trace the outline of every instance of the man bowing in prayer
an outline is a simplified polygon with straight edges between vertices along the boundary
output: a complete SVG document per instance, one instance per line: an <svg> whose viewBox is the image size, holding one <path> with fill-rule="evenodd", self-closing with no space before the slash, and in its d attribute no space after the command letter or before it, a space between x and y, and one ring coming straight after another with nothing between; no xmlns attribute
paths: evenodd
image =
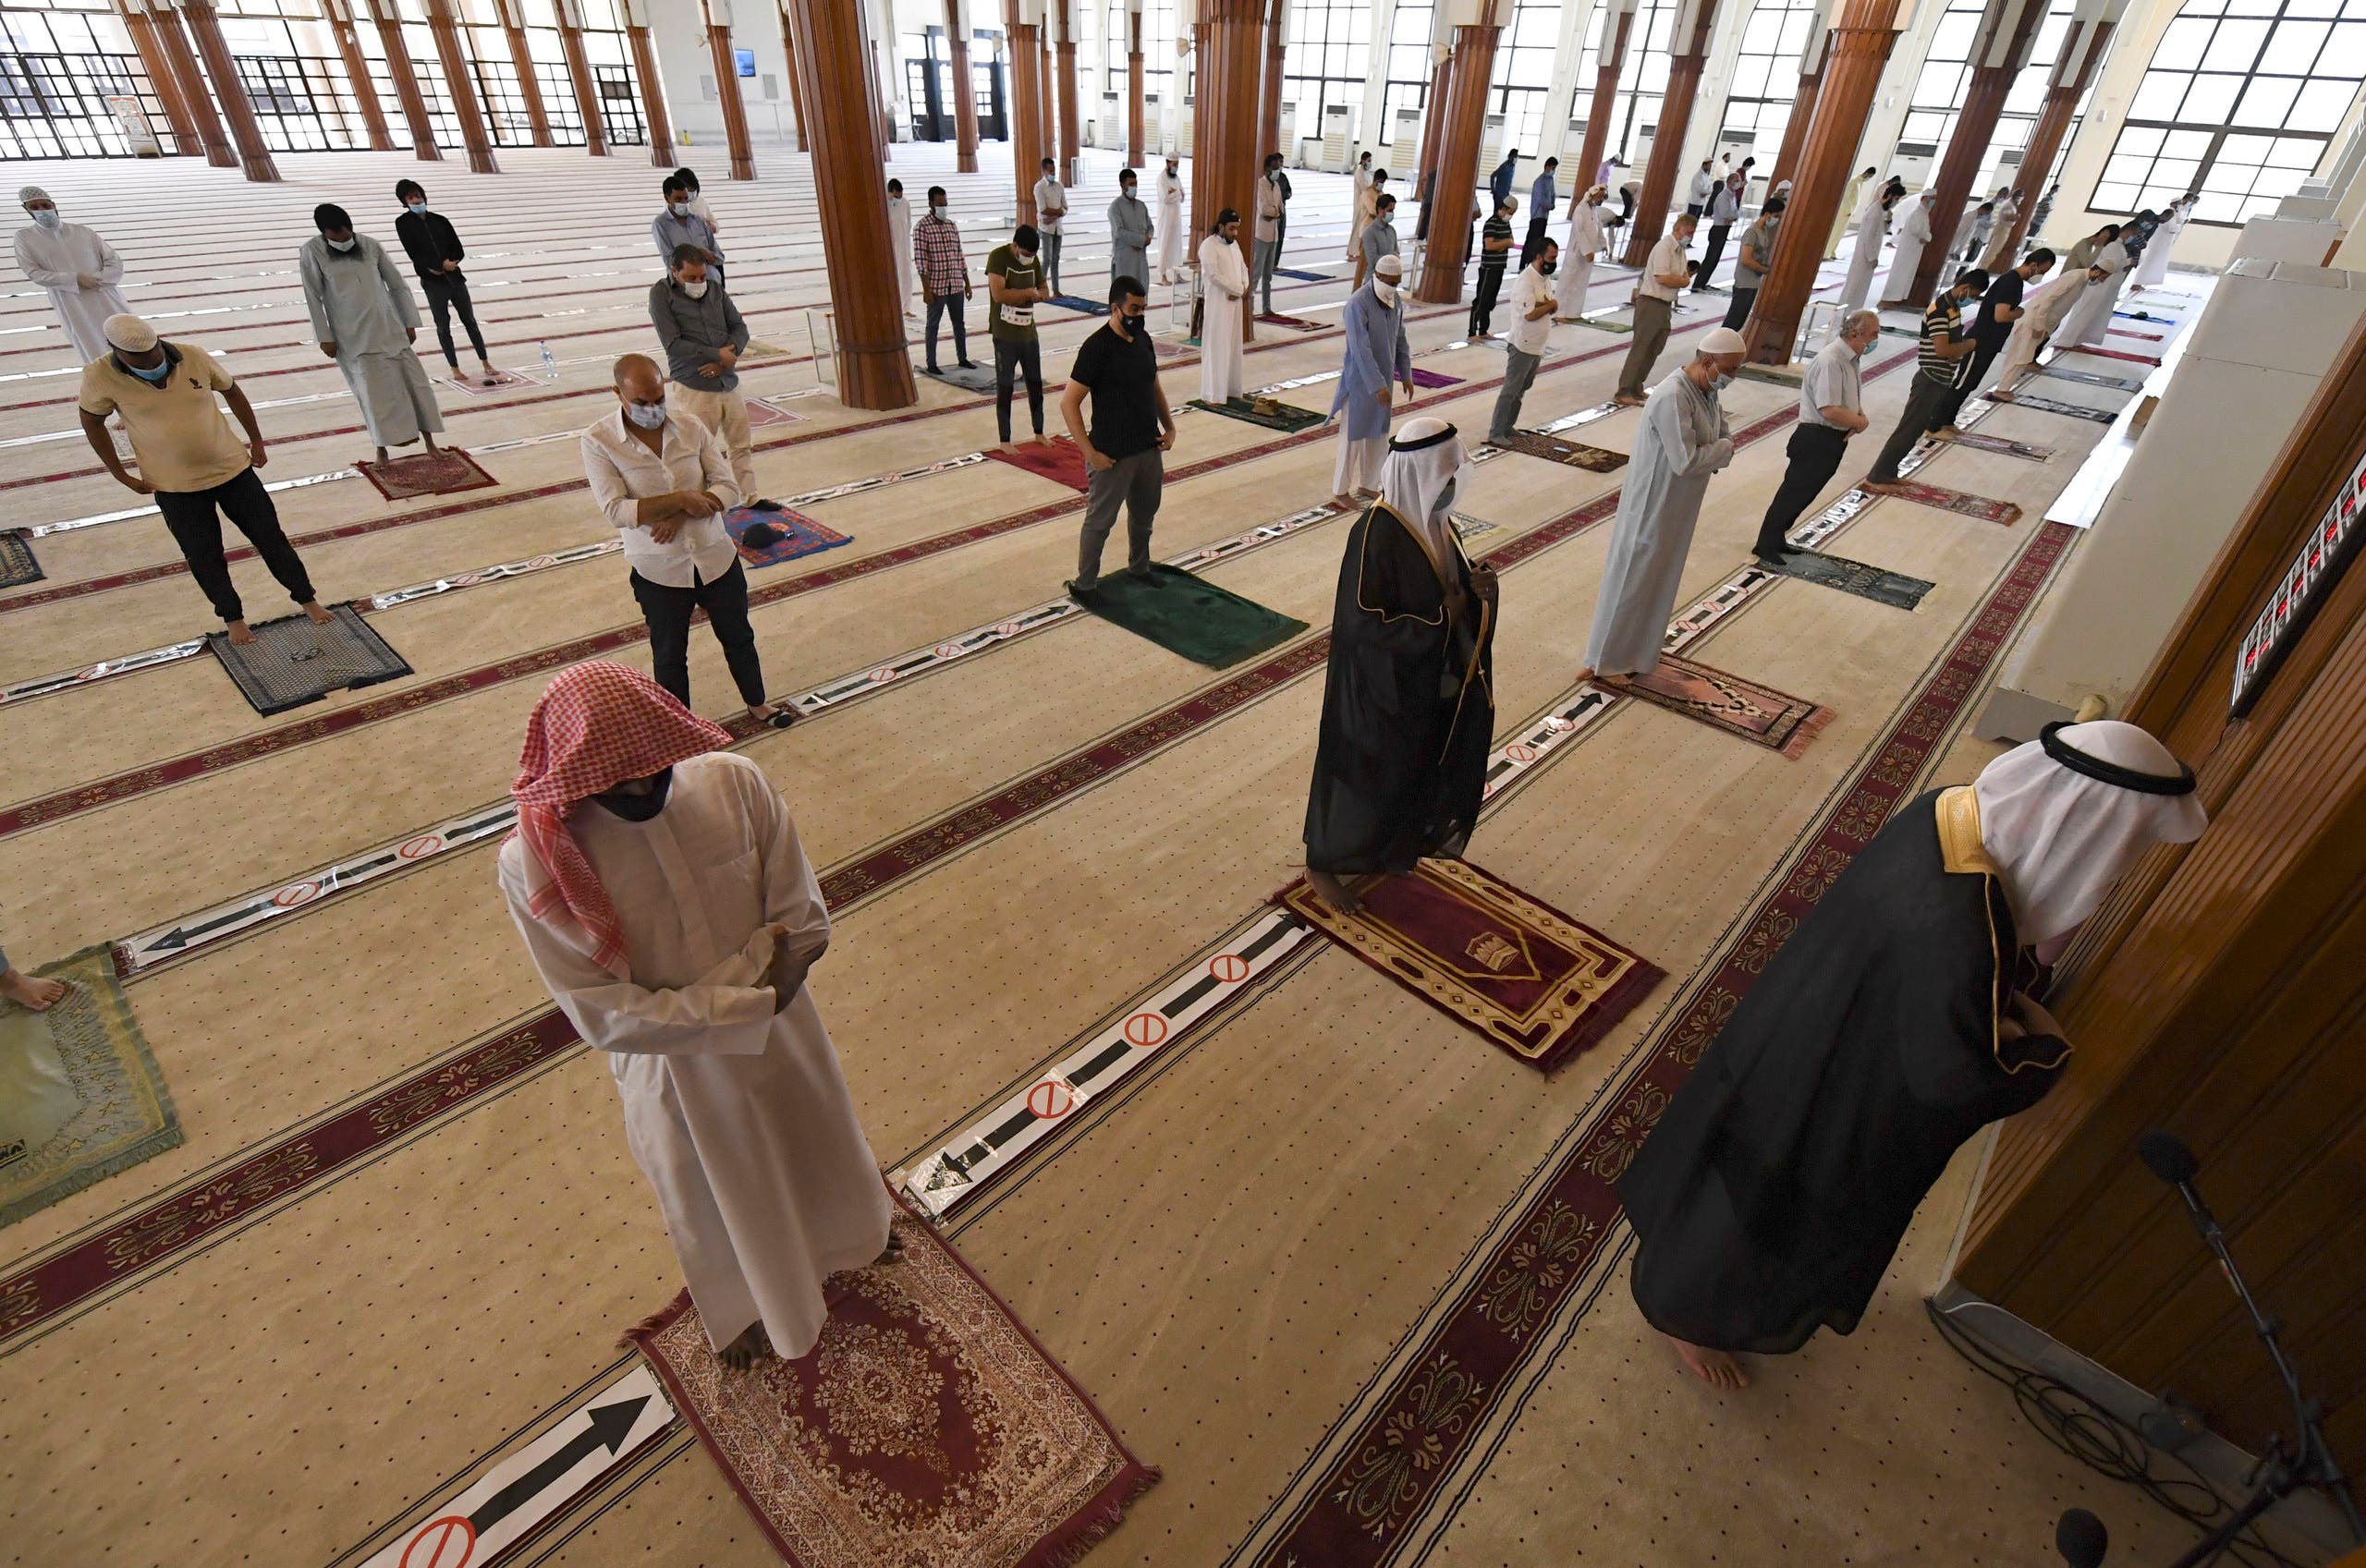
<svg viewBox="0 0 2366 1568"><path fill-rule="evenodd" d="M1731 462L1735 447L1717 391L1730 383L1746 356L1742 334L1721 325L1705 334L1691 362L1656 384L1645 403L1627 482L1622 491L1579 682L1596 675L1640 675L1654 670L1709 479Z"/></svg>
<svg viewBox="0 0 2366 1568"><path fill-rule="evenodd" d="M1718 1389L1745 1385L1734 1353L1791 1354L1821 1327L1853 1331L1920 1203L1961 1146L1987 1124L2036 1104L2059 1077L2072 1049L2036 996L2046 966L2151 845L2195 840L2207 823L2191 772L2145 731L2120 722L2047 725L2041 737L1990 762L1972 784L1926 793L1902 808L1831 884L1746 993L1616 1185L1640 1242L1630 1275L1636 1303L1692 1371Z"/></svg>
<svg viewBox="0 0 2366 1568"><path fill-rule="evenodd" d="M1250 283L1249 266L1238 242L1240 221L1236 210L1227 207L1219 213L1215 226L1199 246L1198 260L1203 288L1201 339L1201 400L1219 406L1241 394L1244 384L1244 329Z"/></svg>
<svg viewBox="0 0 2366 1568"><path fill-rule="evenodd" d="M628 1145L651 1185L712 1346L735 1368L773 1352L794 1360L812 1349L828 1313L823 1286L832 1273L891 1258L891 1206L806 977L827 949L831 924L813 872L780 795L755 763L727 752L728 733L691 713L647 677L618 664L593 661L560 672L531 712L514 795L519 824L500 853L497 880L540 978L587 1046L605 1052L622 1102Z"/></svg>
<svg viewBox="0 0 2366 1568"><path fill-rule="evenodd" d="M1375 492L1392 418L1392 382L1402 383L1409 397L1415 395L1399 281L1402 260L1394 254L1381 256L1370 282L1351 295L1343 313L1344 368L1329 414L1340 423L1340 444L1335 469L1335 504L1345 507Z"/></svg>
<svg viewBox="0 0 2366 1568"><path fill-rule="evenodd" d="M360 408L380 465L388 461L388 448L423 440L426 454L436 452L432 434L444 429L430 380L411 346L418 334L419 315L402 274L375 239L355 234L346 210L325 202L314 210L318 233L299 249L299 275L315 337L324 354L336 362Z"/></svg>
<svg viewBox="0 0 2366 1568"><path fill-rule="evenodd" d="M118 287L124 268L120 257L104 238L87 225L63 221L53 200L41 187L28 185L20 189L19 199L32 224L17 231L14 255L22 273L47 294L79 363L86 365L108 356L109 348L104 328L108 317L128 312Z"/></svg>
<svg viewBox="0 0 2366 1568"><path fill-rule="evenodd" d="M1499 590L1493 568L1469 561L1452 525L1451 508L1470 461L1454 426L1426 416L1411 419L1390 444L1381 498L1364 511L1348 536L1338 582L1319 741L1304 832L1308 884L1331 907L1350 914L1361 904L1348 879L1409 872L1422 856L1458 856L1476 821L1493 733L1492 645Z"/></svg>

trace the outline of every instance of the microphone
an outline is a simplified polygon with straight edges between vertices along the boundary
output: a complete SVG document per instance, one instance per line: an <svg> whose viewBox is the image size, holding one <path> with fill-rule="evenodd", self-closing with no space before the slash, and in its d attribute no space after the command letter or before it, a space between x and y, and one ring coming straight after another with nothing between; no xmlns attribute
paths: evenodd
<svg viewBox="0 0 2366 1568"><path fill-rule="evenodd" d="M2199 1161L2189 1148L2173 1134L2162 1129L2144 1134L2139 1141L2138 1151L2142 1163L2159 1179L2168 1185L2181 1186L2191 1182L2198 1173Z"/></svg>
<svg viewBox="0 0 2366 1568"><path fill-rule="evenodd" d="M2074 1508L2066 1512L2058 1522L2055 1538L2056 1550L2071 1568L2096 1568L2104 1562L2108 1543L2108 1531L2097 1515L2084 1509Z"/></svg>

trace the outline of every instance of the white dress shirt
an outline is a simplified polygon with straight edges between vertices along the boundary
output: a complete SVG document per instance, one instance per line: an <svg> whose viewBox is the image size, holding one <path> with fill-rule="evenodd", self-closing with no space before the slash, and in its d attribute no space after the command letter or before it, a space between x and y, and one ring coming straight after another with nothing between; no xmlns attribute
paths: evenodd
<svg viewBox="0 0 2366 1568"><path fill-rule="evenodd" d="M705 424L677 410L671 410L662 432L660 453L652 454L628 429L621 406L590 426L581 436L580 448L589 487L595 504L623 536L625 560L632 571L652 583L683 589L717 580L730 571L738 552L718 514L683 518L671 541L659 544L638 518L638 501L680 491L711 492L728 511L742 501L727 456Z"/></svg>
<svg viewBox="0 0 2366 1568"><path fill-rule="evenodd" d="M1554 284L1531 264L1519 272L1511 290L1512 319L1507 336L1509 346L1524 354L1542 357L1547 346L1553 322L1551 310L1538 319L1529 319L1529 312L1539 305L1555 303Z"/></svg>
<svg viewBox="0 0 2366 1568"><path fill-rule="evenodd" d="M1821 411L1826 407L1838 407L1861 414L1861 365L1860 353L1836 336L1811 360L1802 379L1799 418L1802 424L1838 429Z"/></svg>
<svg viewBox="0 0 2366 1568"><path fill-rule="evenodd" d="M1047 176L1038 180L1034 185L1032 197L1037 209L1036 227L1043 235L1057 235L1062 233L1062 222L1067 203L1066 188L1056 179Z"/></svg>

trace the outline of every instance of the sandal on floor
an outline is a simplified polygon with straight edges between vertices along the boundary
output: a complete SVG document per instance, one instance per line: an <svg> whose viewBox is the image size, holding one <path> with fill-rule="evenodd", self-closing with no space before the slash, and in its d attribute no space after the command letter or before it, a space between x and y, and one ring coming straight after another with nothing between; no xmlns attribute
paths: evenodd
<svg viewBox="0 0 2366 1568"><path fill-rule="evenodd" d="M759 722L766 727L774 730L787 729L798 721L798 715L794 710L784 707L778 709L769 717Z"/></svg>

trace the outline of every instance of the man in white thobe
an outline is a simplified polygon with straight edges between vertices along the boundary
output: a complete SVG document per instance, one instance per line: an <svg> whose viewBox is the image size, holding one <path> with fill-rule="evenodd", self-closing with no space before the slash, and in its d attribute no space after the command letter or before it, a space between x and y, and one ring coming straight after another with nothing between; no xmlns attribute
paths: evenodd
<svg viewBox="0 0 2366 1568"><path fill-rule="evenodd" d="M1991 239L1977 263L1993 276L2006 269L2007 257L2014 247L2013 228L2018 222L2019 212L2018 194L2008 188L2000 188L1996 199Z"/></svg>
<svg viewBox="0 0 2366 1568"><path fill-rule="evenodd" d="M1592 265L1606 243L1601 210L1608 193L1598 184L1572 200L1566 239L1560 257L1560 274L1557 291L1556 319L1565 322L1578 320L1585 311Z"/></svg>
<svg viewBox="0 0 2366 1568"><path fill-rule="evenodd" d="M388 448L423 440L428 455L436 450L432 435L444 428L429 378L412 348L421 320L403 275L374 239L355 234L344 208L324 203L315 209L316 234L299 250L299 275L314 334L324 354L335 360L360 408L379 464L387 462Z"/></svg>
<svg viewBox="0 0 2366 1568"><path fill-rule="evenodd" d="M1735 451L1730 429L1717 395L1746 358L1741 333L1720 326L1705 334L1692 361L1654 386L1645 406L1616 519L1579 681L1604 675L1640 675L1655 669L1709 478L1730 463Z"/></svg>
<svg viewBox="0 0 2366 1568"><path fill-rule="evenodd" d="M1935 191L1925 189L1897 225L1893 262L1884 279L1879 296L1883 307L1904 308L1924 249L1933 237L1932 219Z"/></svg>
<svg viewBox="0 0 2366 1568"><path fill-rule="evenodd" d="M916 287L916 276L913 256L912 221L900 179L890 179L887 186L887 205L892 252L895 260L899 301L906 315L913 314L912 301Z"/></svg>
<svg viewBox="0 0 2366 1568"><path fill-rule="evenodd" d="M1864 308L1871 298L1873 277L1891 220L1891 208L1895 200L1879 191L1861 213L1856 224L1857 238L1840 298L1840 310L1843 317Z"/></svg>
<svg viewBox="0 0 2366 1568"><path fill-rule="evenodd" d="M2165 284L2175 244L2189 220L2198 198L2190 193L2172 204L2164 221L2146 247L2135 273L2130 287L2135 292Z"/></svg>
<svg viewBox="0 0 2366 1568"><path fill-rule="evenodd" d="M2053 337L2059 349L2102 343L2126 280L2130 261L2122 239L2116 238L2103 246L2093 257L2090 269L2100 269L2104 275L2100 281L2092 282L2064 316Z"/></svg>
<svg viewBox="0 0 2366 1568"><path fill-rule="evenodd" d="M79 363L88 364L110 353L103 326L110 316L129 313L118 286L124 268L120 258L105 240L87 225L63 221L53 201L42 188L30 185L19 189L20 201L32 222L15 235L15 259L27 278L46 291Z"/></svg>
<svg viewBox="0 0 2366 1568"><path fill-rule="evenodd" d="M555 678L531 715L518 783L518 828L499 853L498 881L541 979L586 1045L606 1054L623 1108L627 1143L651 1185L710 1343L728 1366L743 1367L769 1352L795 1359L812 1349L829 1312L823 1286L832 1273L893 1258L892 1207L806 977L826 950L831 926L816 879L780 794L753 762L727 752L728 732L693 715L645 675L607 662L568 667Z"/></svg>
<svg viewBox="0 0 2366 1568"><path fill-rule="evenodd" d="M1201 400L1217 406L1241 394L1244 384L1244 322L1250 281L1248 264L1238 240L1241 222L1236 211L1227 207L1219 213L1214 230L1199 245L1198 259L1203 289L1201 341Z"/></svg>
<svg viewBox="0 0 2366 1568"><path fill-rule="evenodd" d="M1165 158L1158 188L1160 248L1159 258L1159 281L1166 284L1178 280L1183 265L1185 228L1183 215L1185 187L1179 176L1178 158L1170 154Z"/></svg>

